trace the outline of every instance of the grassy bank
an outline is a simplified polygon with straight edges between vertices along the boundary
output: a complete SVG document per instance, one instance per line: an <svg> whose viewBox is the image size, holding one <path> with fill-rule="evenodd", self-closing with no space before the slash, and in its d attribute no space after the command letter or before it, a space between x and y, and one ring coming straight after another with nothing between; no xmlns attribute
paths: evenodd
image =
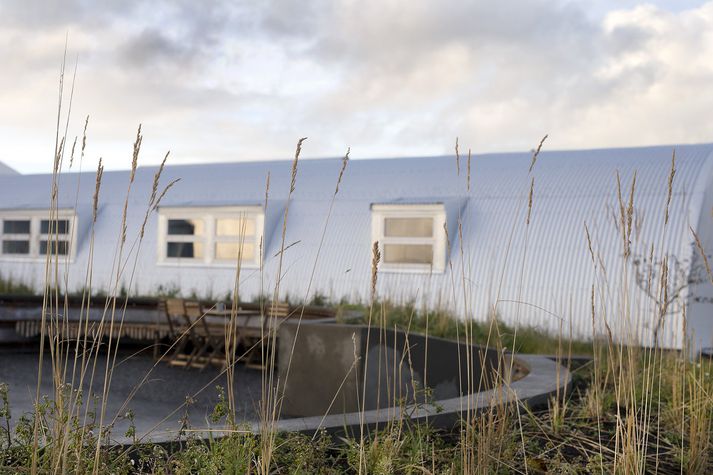
<svg viewBox="0 0 713 475"><path fill-rule="evenodd" d="M132 428L122 435L138 442L124 447L102 446L97 459L94 444L99 442L96 415L98 401L88 401L89 421L75 415L69 418L50 398L43 398L35 413L14 414L5 386L0 386L0 470L4 473L20 473L31 470L34 427L47 436L36 460L38 473L55 473L57 461L52 449L58 441L50 437L58 424L75 428L62 441L67 455L64 461L70 474L96 470L100 473L200 473L211 474L234 473L449 473L709 473L713 466L710 450L713 383L709 377L713 366L709 360L690 361L676 352L653 353L642 349L619 349L604 344L590 343L594 360L575 369L572 390L551 400L548 406L533 410L519 405L504 406L481 414L468 414L453 431L437 431L425 425L394 419L381 432L361 438L334 439L325 433L303 434L271 433L269 462L265 464L265 441L262 434L247 433L236 423L233 435L217 439L198 439L189 424L184 426L171 445L140 443ZM212 420L229 424L229 406L224 396L214 410ZM409 307L394 307L395 314L411 314ZM102 439L110 439L111 427L106 427ZM554 352L566 342L555 342L556 348L542 347ZM628 431L621 431L622 421L629 421ZM637 457L620 458L634 450ZM11 432L11 421L20 421Z"/></svg>
<svg viewBox="0 0 713 475"><path fill-rule="evenodd" d="M580 340L568 340L563 342L560 336L551 334L534 327L522 326L516 329L495 318L467 322L446 310L430 309L412 304L398 304L386 300L373 303L379 314L378 324L391 328L443 338L458 340L466 335L476 344L503 348L516 353L524 353L554 355L564 350L573 355L589 356L593 351L592 342ZM337 320L346 323L366 324L371 306L341 302L333 304L336 310Z"/></svg>

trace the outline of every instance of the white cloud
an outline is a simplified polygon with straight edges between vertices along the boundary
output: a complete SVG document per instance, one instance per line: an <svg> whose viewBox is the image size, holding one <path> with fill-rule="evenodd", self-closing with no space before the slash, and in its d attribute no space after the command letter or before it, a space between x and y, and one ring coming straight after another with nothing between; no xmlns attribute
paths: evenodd
<svg viewBox="0 0 713 475"><path fill-rule="evenodd" d="M55 124L58 68L68 31L71 70L75 53L80 55L72 133L80 133L84 115L90 114L90 158L104 157L109 168L126 168L135 127L142 121L145 132L145 163L156 163L170 147L175 162L289 157L297 137L309 135L304 154L313 156L340 155L349 144L355 157L450 153L455 135L476 150L530 149L545 132L550 134L549 148L575 148L681 142L711 141L713 63L713 2L674 8L599 0L591 10L588 2L539 0L494 2L376 0L239 2L115 2L107 5L81 1L45 8L43 2L16 1L0 4L0 53L4 59L0 85L0 159L24 172L50 170Z"/></svg>

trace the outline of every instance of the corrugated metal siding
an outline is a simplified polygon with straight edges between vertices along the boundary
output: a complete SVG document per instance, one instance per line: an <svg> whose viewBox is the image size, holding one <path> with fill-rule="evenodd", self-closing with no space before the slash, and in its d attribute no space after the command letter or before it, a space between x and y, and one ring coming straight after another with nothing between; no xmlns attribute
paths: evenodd
<svg viewBox="0 0 713 475"><path fill-rule="evenodd" d="M0 175L15 175L19 173L13 169L5 164L1 162L0 163Z"/></svg>
<svg viewBox="0 0 713 475"><path fill-rule="evenodd" d="M651 242L657 246L656 255L677 255L682 261L692 257L690 226L699 227L700 208L712 206L699 175L710 172L712 145L677 146L677 170L669 226L662 232L672 147L542 152L534 169L535 191L530 227L525 226L531 153L492 154L473 157L471 191L467 192L464 159L458 177L453 156L350 161L325 232L325 221L341 164L340 159L306 160L299 163L296 189L290 207L285 245L300 241L284 253L280 291L298 299L318 292L334 298L368 299L370 286L371 234L370 204L390 202L443 202L447 210L452 250L445 274L434 275L385 273L379 274L379 294L397 299L415 299L448 306L468 318L485 319L499 298L496 311L505 322L539 326L554 331L572 331L578 336L591 336L590 289L597 284L597 325L600 329L605 315L612 329L622 325L628 312L643 341L649 341L654 323L652 301L636 288L631 269L623 270L622 247L617 221L616 171L620 172L623 198L627 200L633 172L637 172L635 203L637 222L632 245L633 254L647 254ZM240 292L246 298L271 291L276 281L284 209L289 188L291 163L287 161L166 167L162 182L182 178L162 203L167 206L201 206L263 203L267 173L271 177L266 221L264 273L246 269L241 273ZM219 296L232 289L236 270L227 268L156 266L156 216L150 219L131 289L143 293L156 291L160 285ZM98 252L94 256L95 289L111 281L111 267L128 177L127 172L106 172L101 192L102 206L95 232ZM79 187L79 222L82 233L70 277L70 291L84 283L88 256L90 207L94 184L93 173L62 175L59 206L74 206ZM43 175L0 177L0 208L45 208L49 202L49 176ZM134 236L143 218L155 168L139 168L130 203L129 236ZM43 275L42 264L1 262L2 273L40 284ZM592 264L585 236L585 221L606 272ZM666 329L666 346L680 346L680 326ZM459 242L457 221L462 213L463 242ZM620 288L630 287L628 308ZM324 240L315 266L323 231Z"/></svg>

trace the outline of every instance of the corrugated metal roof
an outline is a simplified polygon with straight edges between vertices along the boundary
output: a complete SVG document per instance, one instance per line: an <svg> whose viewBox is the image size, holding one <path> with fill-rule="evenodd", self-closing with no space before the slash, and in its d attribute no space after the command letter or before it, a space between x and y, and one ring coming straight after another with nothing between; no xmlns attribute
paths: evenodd
<svg viewBox="0 0 713 475"><path fill-rule="evenodd" d="M18 172L2 162L0 162L0 175L12 174L14 175L18 174Z"/></svg>
<svg viewBox="0 0 713 475"><path fill-rule="evenodd" d="M612 328L625 322L628 313L644 339L650 338L655 323L652 319L653 300L640 291L633 276L634 268L623 266L621 238L617 228L618 203L615 173L619 172L626 200L634 171L637 176L632 254L642 256L654 243L656 256L674 255L683 263L694 258L689 225L713 241L712 223L703 218L713 206L709 190L713 184L713 144L676 146L676 168L670 221L664 232L663 221L673 146L542 152L530 176L531 152L473 155L471 186L468 192L464 157L457 175L454 156L352 160L346 171L326 227L325 222L341 165L341 159L304 160L299 163L296 188L291 201L285 243L296 243L284 253L282 293L302 299L307 291L364 300L369 296L371 252L371 203L443 203L446 209L452 249L445 274L380 273L379 293L394 298L425 299L431 304L442 303L469 317L484 319L498 300L497 311L506 323L527 323L559 332L562 320L564 331L587 337L592 331L590 292L593 284L598 287L596 304L600 315L606 314ZM258 204L264 201L266 177L271 176L265 231L265 273L247 269L242 272L240 292L248 298L273 288L281 240L282 220L290 184L291 161L273 161L167 166L161 182L182 178L164 199L164 206L204 206ZM223 295L232 288L235 271L226 268L156 266L156 219L150 220L132 288L147 294L160 286L177 286L187 293ZM43 208L49 204L49 175L0 176L0 209ZM102 205L96 231L97 246L116 242L128 177L128 172L105 172L101 193ZM94 183L93 173L61 175L59 206L72 207L79 196L79 224L88 222ZM140 227L156 167L139 167L132 193L129 234ZM82 286L87 262L89 232L81 233L70 279L70 289ZM42 265L2 261L2 272L36 283L41 282ZM112 247L94 255L94 287L104 285L111 279ZM535 179L531 225L525 225L531 176ZM596 270L591 261L584 228L586 222L598 257ZM672 329L666 329L666 346L680 346L680 336ZM463 227L463 242L458 241L458 216ZM704 346L713 333L712 326L700 342ZM689 319L705 322L709 320L689 314Z"/></svg>

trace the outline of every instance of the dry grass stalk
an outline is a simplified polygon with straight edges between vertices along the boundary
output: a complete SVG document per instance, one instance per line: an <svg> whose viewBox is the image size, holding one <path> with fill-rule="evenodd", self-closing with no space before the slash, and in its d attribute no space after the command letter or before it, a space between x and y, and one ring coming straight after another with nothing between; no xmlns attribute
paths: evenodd
<svg viewBox="0 0 713 475"><path fill-rule="evenodd" d="M365 446L366 442L365 435L365 422L366 400L367 379L369 360L368 355L364 360L362 371L362 377L360 421L359 460L359 474L363 473L366 468L366 457ZM374 241L372 248L371 275L371 293L367 323L366 348L370 348L371 334L375 300L378 271L378 267L381 257L378 241Z"/></svg>
<svg viewBox="0 0 713 475"><path fill-rule="evenodd" d="M375 241L372 246L371 276L371 300L374 301L376 293L377 280L378 274L378 268L381 258L381 254L379 245L379 241Z"/></svg>
<svg viewBox="0 0 713 475"><path fill-rule="evenodd" d="M713 286L713 273L709 262L703 246L698 235L693 228L689 226L689 228L694 238L696 246L703 261L706 272L710 280Z"/></svg>
<svg viewBox="0 0 713 475"><path fill-rule="evenodd" d="M58 148L54 159L53 168L53 174L58 174L61 168L62 158L64 147L65 137L61 137Z"/></svg>
<svg viewBox="0 0 713 475"><path fill-rule="evenodd" d="M669 173L667 187L668 188L667 199L665 209L665 219L664 224L667 225L669 220L670 203L671 201L673 190L673 183L676 171L675 164L676 156L674 148L672 155L670 175Z"/></svg>
<svg viewBox="0 0 713 475"><path fill-rule="evenodd" d="M457 175L460 176L460 163L459 142L459 138L457 137L456 136L455 147L456 167L457 171Z"/></svg>
<svg viewBox="0 0 713 475"><path fill-rule="evenodd" d="M170 153L169 150L165 155L158 169L155 173L153 178L152 187L147 208L139 232L139 240L143 240L145 234L145 230L150 214L157 209L161 200L176 180L168 185L162 192L157 201L157 193L161 175L165 167L165 164Z"/></svg>
<svg viewBox="0 0 713 475"><path fill-rule="evenodd" d="M149 200L150 205L153 205L157 195L158 187L161 175L165 167L165 164L170 154L170 151L167 151L157 171L154 175L151 192Z"/></svg>
<svg viewBox="0 0 713 475"><path fill-rule="evenodd" d="M297 173L298 166L298 162L302 147L303 142L308 138L304 137L299 139L297 145L294 158L292 165L291 175L290 190L291 195L295 190L296 177Z"/></svg>
<svg viewBox="0 0 713 475"><path fill-rule="evenodd" d="M82 140L81 152L81 156L83 157L86 149L87 139L87 131L89 119L90 115L87 115L85 119L85 124L84 124Z"/></svg>
<svg viewBox="0 0 713 475"><path fill-rule="evenodd" d="M467 190L470 191L471 185L471 150L470 147L468 151L467 166Z"/></svg>
<svg viewBox="0 0 713 475"><path fill-rule="evenodd" d="M143 125L139 124L135 141L133 145L133 149L131 166L129 182L133 183L138 163L138 158L143 138L141 131Z"/></svg>
<svg viewBox="0 0 713 475"><path fill-rule="evenodd" d="M69 168L71 169L73 164L78 137L76 135L75 137L72 146L70 155L70 159Z"/></svg>
<svg viewBox="0 0 713 475"><path fill-rule="evenodd" d="M537 160L543 145L545 141L548 137L547 133L541 140L539 143L532 156L531 163L529 168L528 173L531 173L534 168L535 164Z"/></svg>
<svg viewBox="0 0 713 475"><path fill-rule="evenodd" d="M139 124L135 141L133 145L132 159L127 192L123 207L121 223L121 245L125 244L127 229L127 217L129 197L131 192L132 184L133 184L138 163L138 158L140 151L142 140L141 130L142 126ZM121 261L121 251L119 254L120 257L119 261Z"/></svg>
<svg viewBox="0 0 713 475"><path fill-rule="evenodd" d="M279 388L274 379L277 347L277 333L273 328L263 349L263 362L264 368L262 378L263 393L260 411L261 453L258 466L258 472L265 474L269 473L275 445L276 432L275 428L281 406L281 399L278 394ZM308 137L301 137L297 143L291 170L290 189L288 195L283 217L280 251L276 273L276 278L271 306L273 314L279 299L283 261L286 244L286 236L290 205L293 194L295 190L299 159L303 143Z"/></svg>
<svg viewBox="0 0 713 475"><path fill-rule="evenodd" d="M53 324L53 308L58 310L58 291L55 292L54 303L52 297L52 282L55 282L55 291L58 283L57 279L52 280L52 253L48 252L45 261L45 265L41 322L39 357L39 363L35 399L35 414L39 414L40 393L46 336L51 336L51 329L47 326ZM57 118L55 134L55 145L51 186L50 211L50 220L56 215L58 186L58 176L63 145L66 138L66 128L65 136L60 139L60 125L63 105L64 79L66 62L67 44L66 39L64 54L60 69L57 112ZM31 460L31 470L33 474L37 473L40 453L41 434L39 417L35 417L33 428L33 436ZM61 382L55 381L55 398L61 403L61 393L57 388ZM54 345L50 344L50 351L53 368L56 362ZM55 427L56 432L61 432ZM53 450L50 454L55 455ZM56 371L53 376L57 375Z"/></svg>
<svg viewBox="0 0 713 475"><path fill-rule="evenodd" d="M172 180L163 190L154 204L153 207L154 210L158 209L162 200L168 191L177 183L182 180L179 178Z"/></svg>
<svg viewBox="0 0 713 475"><path fill-rule="evenodd" d="M443 226L445 236L446 246L446 255L449 256L451 255L451 242L448 229L447 221L444 221Z"/></svg>
<svg viewBox="0 0 713 475"><path fill-rule="evenodd" d="M93 197L92 216L92 223L96 223L97 214L98 210L99 199L99 195L103 174L104 168L101 157L100 157L97 170L95 185L95 189Z"/></svg>
<svg viewBox="0 0 713 475"><path fill-rule="evenodd" d="M627 234L627 238L629 242L631 241L632 231L632 226L634 211L634 197L636 185L637 176L637 172L635 170L634 172L630 189L629 199L627 209L627 226L626 230Z"/></svg>
<svg viewBox="0 0 713 475"><path fill-rule="evenodd" d="M530 189L528 199L528 206L526 220L526 225L528 225L529 227L530 222L533 203L534 183L535 179L532 176Z"/></svg>
<svg viewBox="0 0 713 475"><path fill-rule="evenodd" d="M342 160L342 164L338 177L336 185L334 195L338 194L340 185L349 160L350 149L349 146L345 155Z"/></svg>
<svg viewBox="0 0 713 475"><path fill-rule="evenodd" d="M616 173L617 195L620 213L619 220L625 260L629 258L631 254L631 237L634 208L634 199L637 175L636 171L634 172L630 189L628 203L625 204L622 194L621 183L621 179L618 170Z"/></svg>
<svg viewBox="0 0 713 475"><path fill-rule="evenodd" d="M304 315L306 303L311 291L319 260L326 236L335 201L339 192L339 188L349 161L350 148L348 148L342 160L342 165L339 172L334 192L330 201L316 254L314 259L310 276L300 310L292 346L290 352L283 382L281 382L285 388L290 374L292 358ZM301 239L285 247L279 251L281 253L293 246L301 242ZM266 190L269 189L269 173L266 186ZM267 198L267 190L266 192L266 200Z"/></svg>
<svg viewBox="0 0 713 475"><path fill-rule="evenodd" d="M586 236L588 247L589 252L591 257L592 263L596 265L595 255L592 246L591 236L586 222L585 221L584 225Z"/></svg>

